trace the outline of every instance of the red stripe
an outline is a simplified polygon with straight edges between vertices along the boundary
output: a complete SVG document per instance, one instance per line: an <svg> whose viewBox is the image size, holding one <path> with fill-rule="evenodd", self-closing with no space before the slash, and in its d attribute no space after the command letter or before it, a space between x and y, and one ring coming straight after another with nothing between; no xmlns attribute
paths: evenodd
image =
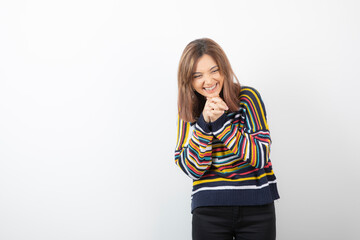
<svg viewBox="0 0 360 240"><path fill-rule="evenodd" d="M258 129L262 129L260 127L260 125L256 116L256 113L251 102L246 98L245 97L246 101L244 102L247 102L249 107L253 110L252 111L253 118L256 124Z"/></svg>

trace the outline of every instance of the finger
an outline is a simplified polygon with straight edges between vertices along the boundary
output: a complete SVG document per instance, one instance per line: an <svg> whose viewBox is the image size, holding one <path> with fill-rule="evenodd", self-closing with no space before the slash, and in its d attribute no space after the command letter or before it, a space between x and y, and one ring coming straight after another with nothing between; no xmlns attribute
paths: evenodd
<svg viewBox="0 0 360 240"><path fill-rule="evenodd" d="M213 103L210 103L209 106L211 109L224 111L228 110L228 108L226 104L221 103L217 104Z"/></svg>
<svg viewBox="0 0 360 240"><path fill-rule="evenodd" d="M213 104L209 104L204 108L206 111L210 111L213 110L215 106L211 105Z"/></svg>
<svg viewBox="0 0 360 240"><path fill-rule="evenodd" d="M221 98L217 98L213 100L217 103L215 104L220 104L224 106L227 106L226 102L222 99Z"/></svg>
<svg viewBox="0 0 360 240"><path fill-rule="evenodd" d="M227 110L229 109L226 103L222 100L218 102L217 104L219 107L220 105L222 109Z"/></svg>
<svg viewBox="0 0 360 240"><path fill-rule="evenodd" d="M208 99L210 102L218 103L219 102L224 101L219 97L212 97Z"/></svg>
<svg viewBox="0 0 360 240"><path fill-rule="evenodd" d="M210 99L209 99L205 102L205 106L203 107L207 107L212 103Z"/></svg>
<svg viewBox="0 0 360 240"><path fill-rule="evenodd" d="M222 116L220 115L224 114L224 110L212 110L211 113L212 116Z"/></svg>
<svg viewBox="0 0 360 240"><path fill-rule="evenodd" d="M219 104L217 105L221 106L222 109L227 110L228 110L228 107L226 103L219 97L214 97L210 99L209 98L210 103Z"/></svg>
<svg viewBox="0 0 360 240"><path fill-rule="evenodd" d="M209 103L208 106L210 109L214 109L217 108L216 104L214 103Z"/></svg>
<svg viewBox="0 0 360 240"><path fill-rule="evenodd" d="M228 110L229 109L227 105L224 101L219 102L217 105L221 107L219 108L225 109L223 110Z"/></svg>

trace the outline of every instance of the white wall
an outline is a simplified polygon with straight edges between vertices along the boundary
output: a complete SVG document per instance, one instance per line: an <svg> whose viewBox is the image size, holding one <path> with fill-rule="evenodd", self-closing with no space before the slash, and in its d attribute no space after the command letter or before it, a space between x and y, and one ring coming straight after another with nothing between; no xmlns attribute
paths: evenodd
<svg viewBox="0 0 360 240"><path fill-rule="evenodd" d="M358 1L308 1L221 1L87 1L83 0L41 1L0 1L0 240L97 239L191 239L190 195L192 182L175 166L173 158L176 134L177 65L182 51L187 43L196 38L209 37L218 42L225 50L242 84L253 86L259 90L266 104L273 142L271 156L279 184L281 199L277 201L278 239L358 239L359 212L356 208L359 200L358 184L360 120L358 96L360 71L360 5Z"/></svg>

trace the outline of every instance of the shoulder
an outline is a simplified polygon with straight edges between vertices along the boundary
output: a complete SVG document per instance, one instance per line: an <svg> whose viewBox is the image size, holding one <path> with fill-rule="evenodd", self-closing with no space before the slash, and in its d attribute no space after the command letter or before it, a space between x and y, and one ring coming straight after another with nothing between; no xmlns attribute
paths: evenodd
<svg viewBox="0 0 360 240"><path fill-rule="evenodd" d="M261 113L266 119L266 112L264 103L258 90L252 87L246 86L242 86L240 92L240 97L239 95L240 101L240 105L242 105L242 106L250 109L253 111Z"/></svg>
<svg viewBox="0 0 360 240"><path fill-rule="evenodd" d="M241 86L240 95L240 99L245 97L246 99L246 97L255 98L255 99L257 98L261 99L260 93L255 88L248 86Z"/></svg>

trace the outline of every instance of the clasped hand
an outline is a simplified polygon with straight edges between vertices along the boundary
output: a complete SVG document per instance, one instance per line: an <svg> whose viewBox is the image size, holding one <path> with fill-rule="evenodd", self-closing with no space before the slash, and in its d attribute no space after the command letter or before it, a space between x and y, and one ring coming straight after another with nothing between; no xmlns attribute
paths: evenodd
<svg viewBox="0 0 360 240"><path fill-rule="evenodd" d="M212 98L207 98L203 111L203 116L205 121L208 123L216 121L220 116L224 114L224 112L228 110L229 109L225 102L219 97L210 97Z"/></svg>

